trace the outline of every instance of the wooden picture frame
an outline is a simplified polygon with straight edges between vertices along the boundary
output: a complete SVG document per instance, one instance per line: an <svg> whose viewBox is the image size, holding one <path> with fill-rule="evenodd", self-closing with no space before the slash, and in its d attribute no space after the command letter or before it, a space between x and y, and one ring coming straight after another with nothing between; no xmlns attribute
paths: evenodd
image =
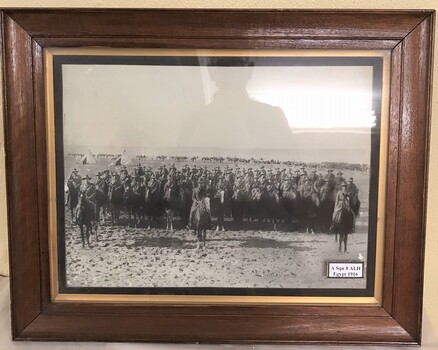
<svg viewBox="0 0 438 350"><path fill-rule="evenodd" d="M2 11L2 42L4 69L5 131L13 338L19 340L123 341L233 343L419 344L421 339L421 314L427 180L427 166L430 113L433 34L435 15L433 11L285 11L165 10L9 10ZM130 48L226 49L379 50L390 52L390 88L384 256L382 297L379 305L348 304L240 303L226 304L203 301L191 303L156 303L109 301L56 301L51 298L49 239L49 189L48 138L46 134L46 102L44 48L91 47L95 46Z"/></svg>

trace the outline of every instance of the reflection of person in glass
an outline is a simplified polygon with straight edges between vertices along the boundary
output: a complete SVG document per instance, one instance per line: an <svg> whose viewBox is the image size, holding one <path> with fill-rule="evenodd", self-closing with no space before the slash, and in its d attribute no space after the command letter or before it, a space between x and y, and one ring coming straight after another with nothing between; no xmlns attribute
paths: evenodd
<svg viewBox="0 0 438 350"><path fill-rule="evenodd" d="M242 57L220 57L211 59L207 72L215 83L217 89L212 102L203 108L186 124L187 128L182 141L186 146L201 147L250 148L288 148L291 141L291 132L286 118L281 108L254 100L248 95L246 86L252 75L254 62Z"/></svg>

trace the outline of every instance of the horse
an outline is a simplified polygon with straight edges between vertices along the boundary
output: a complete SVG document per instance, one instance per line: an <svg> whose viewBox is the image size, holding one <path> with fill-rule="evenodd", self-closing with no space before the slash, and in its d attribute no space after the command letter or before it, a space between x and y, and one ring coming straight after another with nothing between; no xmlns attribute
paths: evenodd
<svg viewBox="0 0 438 350"><path fill-rule="evenodd" d="M337 241L337 235L339 232L339 246L338 253L340 254L342 251L342 243L344 243L344 253L348 252L347 251L347 246L348 234L354 231L355 218L355 214L351 207L350 202L350 197L348 194L344 194L341 208L334 213L333 218L333 230L335 233L335 241Z"/></svg>
<svg viewBox="0 0 438 350"><path fill-rule="evenodd" d="M282 191L282 194L280 200L280 206L284 215L284 216L286 223L288 223L292 224L293 222L294 217L297 205L297 203L299 196L297 190L291 186L287 189Z"/></svg>
<svg viewBox="0 0 438 350"><path fill-rule="evenodd" d="M124 202L124 189L122 185L115 187L116 180L117 179L113 178L109 192L108 197L109 195L110 207L112 225L119 225L119 221L121 209L123 208Z"/></svg>
<svg viewBox="0 0 438 350"><path fill-rule="evenodd" d="M217 218L217 222L216 231L220 230L225 231L224 224L225 220L226 202L226 196L225 189L219 189L216 193L212 198L212 209L213 209L215 213Z"/></svg>
<svg viewBox="0 0 438 350"><path fill-rule="evenodd" d="M207 230L210 224L209 216L210 208L210 198L206 197L199 202L197 206L194 210L192 214L192 227L197 237L197 248L198 250L202 245L202 249L205 249L206 243L206 238Z"/></svg>
<svg viewBox="0 0 438 350"><path fill-rule="evenodd" d="M87 201L84 195L80 195L76 211L76 222L80 228L83 247L85 247L85 237L89 247L91 247L89 239L90 236L93 232L93 224L95 221L95 210L94 206L91 202ZM95 227L96 241L99 241L98 236L98 232L97 225ZM86 230L84 235L84 225Z"/></svg>
<svg viewBox="0 0 438 350"><path fill-rule="evenodd" d="M144 199L144 195L142 193L141 188L138 187L134 189L133 185L127 184L124 191L123 196L125 204L126 209L128 214L129 226L133 225L132 224L132 217L134 218L135 222L134 226L137 228L140 223L141 216L142 212L142 204Z"/></svg>
<svg viewBox="0 0 438 350"><path fill-rule="evenodd" d="M164 192L163 200L163 204L166 216L166 229L172 231L173 231L173 220L175 215L180 215L181 218L184 211L185 201L183 189L179 188L178 184L172 182L172 183L166 186Z"/></svg>
<svg viewBox="0 0 438 350"><path fill-rule="evenodd" d="M109 191L107 183L103 188L96 188L96 219L99 223L103 223L105 220L105 216L107 207L109 203ZM101 210L102 208L102 217L100 216Z"/></svg>
<svg viewBox="0 0 438 350"><path fill-rule="evenodd" d="M322 227L328 230L331 226L335 204L335 200L336 192L333 187L327 185L323 185L320 190L320 204L319 211L318 215L319 221Z"/></svg>
<svg viewBox="0 0 438 350"><path fill-rule="evenodd" d="M273 223L273 228L275 232L277 229L277 223L280 222L281 218L280 198L278 190L272 188L269 192L266 188L262 193L260 202L261 215L270 220L271 223Z"/></svg>
<svg viewBox="0 0 438 350"><path fill-rule="evenodd" d="M251 199L249 203L248 209L249 219L253 221L257 219L260 223L262 219L261 203L262 197L262 191L260 187L254 187L251 191Z"/></svg>
<svg viewBox="0 0 438 350"><path fill-rule="evenodd" d="M357 217L359 216L361 203L358 197L358 194L356 193L352 194L350 194L350 204L351 208L355 214L356 218Z"/></svg>
<svg viewBox="0 0 438 350"><path fill-rule="evenodd" d="M184 185L180 187L182 188L181 189L183 200L181 215L181 219L183 223L185 226L189 224L189 220L191 208L193 202L192 197L192 189L190 186Z"/></svg>
<svg viewBox="0 0 438 350"><path fill-rule="evenodd" d="M72 221L74 220L74 211L78 204L79 198L79 187L75 185L74 181L70 179L70 180L67 181L68 195L68 207L70 210Z"/></svg>
<svg viewBox="0 0 438 350"><path fill-rule="evenodd" d="M234 220L242 222L244 217L247 216L250 197L249 187L246 185L242 188L236 188L232 197L232 215Z"/></svg>
<svg viewBox="0 0 438 350"><path fill-rule="evenodd" d="M158 223L159 218L163 215L163 197L162 192L159 186L153 186L146 189L145 196L145 207L146 211L145 213L148 217L150 221L153 220ZM149 227L150 229L150 224Z"/></svg>
<svg viewBox="0 0 438 350"><path fill-rule="evenodd" d="M314 190L307 196L302 198L303 212L303 221L305 226L306 232L314 233L316 220L320 205L320 198L318 193Z"/></svg>

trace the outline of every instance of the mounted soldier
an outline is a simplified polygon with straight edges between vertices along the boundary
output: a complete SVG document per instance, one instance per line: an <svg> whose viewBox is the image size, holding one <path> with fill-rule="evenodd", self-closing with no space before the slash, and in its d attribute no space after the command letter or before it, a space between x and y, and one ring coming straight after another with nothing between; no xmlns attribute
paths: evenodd
<svg viewBox="0 0 438 350"><path fill-rule="evenodd" d="M344 180L344 182L340 184L340 190L337 192L335 200L335 206L333 214L333 220L339 213L342 209L343 208L344 198L349 195L347 191L347 184ZM353 228L352 232L354 233L355 229L355 219L353 223ZM334 229L333 223L329 230L333 231Z"/></svg>
<svg viewBox="0 0 438 350"><path fill-rule="evenodd" d="M198 182L198 186L193 189L192 198L192 206L190 212L188 229L189 229L191 228L189 227L194 225L193 220L193 216L195 211L199 208L201 204L207 197L207 189L205 181L205 179L201 177ZM208 227L211 227L211 212L209 209L207 213L208 217Z"/></svg>
<svg viewBox="0 0 438 350"><path fill-rule="evenodd" d="M320 173L321 174L317 175L317 179L314 182L314 188L317 193L319 193L321 192L321 188L324 186L325 182L325 181L322 174Z"/></svg>
<svg viewBox="0 0 438 350"><path fill-rule="evenodd" d="M359 191L356 185L355 183L354 185L353 179L354 178L350 177L346 188L346 192L349 194L350 198L350 204L351 208L354 212L356 217L359 216L361 203L359 199Z"/></svg>
<svg viewBox="0 0 438 350"><path fill-rule="evenodd" d="M327 172L327 173L324 178L332 188L335 188L335 178L336 178L334 174L332 169L328 169Z"/></svg>
<svg viewBox="0 0 438 350"><path fill-rule="evenodd" d="M96 188L95 184L90 181L92 179L91 178L88 174L84 176L80 190L81 195L84 196L85 200L93 205L94 211L94 218L96 215Z"/></svg>
<svg viewBox="0 0 438 350"><path fill-rule="evenodd" d="M348 181L347 187L346 189L349 194L353 196L357 196L359 191L352 177L350 177Z"/></svg>
<svg viewBox="0 0 438 350"><path fill-rule="evenodd" d="M145 172L142 166L141 167L141 163L138 163L135 169L134 170L134 174L137 176L144 176L145 174Z"/></svg>
<svg viewBox="0 0 438 350"><path fill-rule="evenodd" d="M74 169L71 174L68 180L67 181L67 205L70 210L71 215L73 222L74 220L74 212L78 204L79 198L79 194L82 181L82 179L78 173L79 172L75 169Z"/></svg>
<svg viewBox="0 0 438 350"><path fill-rule="evenodd" d="M340 191L339 190L341 189L341 185L346 182L343 176L343 172L341 171L339 171L336 176L335 181L336 190Z"/></svg>
<svg viewBox="0 0 438 350"><path fill-rule="evenodd" d="M309 178L312 184L314 184L318 179L319 178L317 174L316 173L317 171L316 170L312 170L310 176L309 174Z"/></svg>
<svg viewBox="0 0 438 350"><path fill-rule="evenodd" d="M127 169L122 169L120 178L121 182L125 188L130 185L131 181L130 175L128 173Z"/></svg>

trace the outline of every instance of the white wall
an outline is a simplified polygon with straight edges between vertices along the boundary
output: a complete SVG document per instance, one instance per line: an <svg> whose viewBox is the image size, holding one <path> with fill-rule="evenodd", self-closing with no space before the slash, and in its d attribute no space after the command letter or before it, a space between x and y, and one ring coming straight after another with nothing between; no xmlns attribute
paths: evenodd
<svg viewBox="0 0 438 350"><path fill-rule="evenodd" d="M0 7L94 7L173 8L318 8L341 9L351 8L366 9L438 9L438 1L434 0L309 0L212 0L207 1L195 0L169 0L165 1L155 0L77 0L73 1L63 0L0 0ZM438 99L437 95L438 87L437 79L438 75L438 66L435 59L434 72L434 90L432 114L433 113L431 138L429 184L426 252L425 275L424 302L424 320L428 327L433 327L438 331L438 183ZM7 264L6 241L7 237L5 193L3 132L0 132L0 274L7 274ZM424 340L433 335L429 331ZM438 44L436 39L435 52L437 52ZM4 124L0 119L0 129Z"/></svg>

